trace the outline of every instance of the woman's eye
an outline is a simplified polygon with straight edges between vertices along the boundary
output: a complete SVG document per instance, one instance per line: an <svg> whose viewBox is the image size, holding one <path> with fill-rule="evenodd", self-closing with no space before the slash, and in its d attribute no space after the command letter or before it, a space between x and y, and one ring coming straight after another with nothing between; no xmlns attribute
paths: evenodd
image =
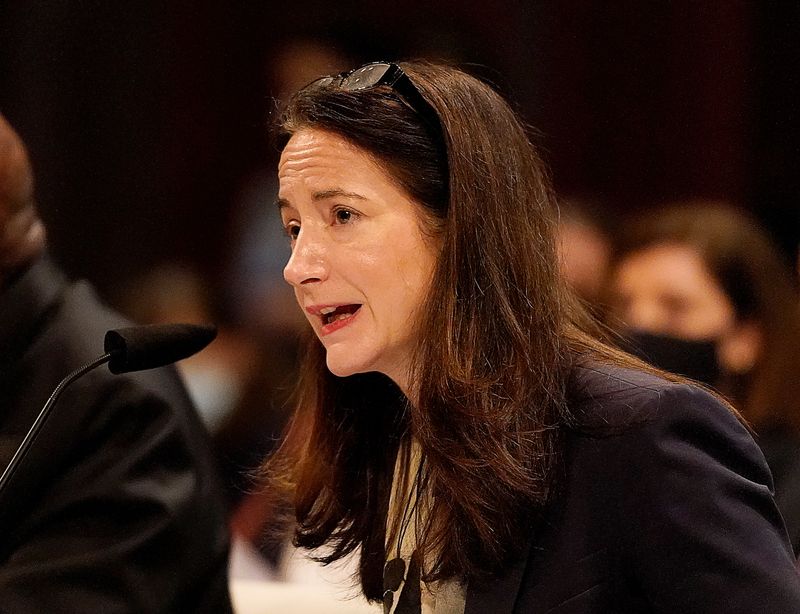
<svg viewBox="0 0 800 614"><path fill-rule="evenodd" d="M346 209L337 209L334 213L334 219L337 224L346 224L352 221L355 216L354 212L350 210Z"/></svg>
<svg viewBox="0 0 800 614"><path fill-rule="evenodd" d="M288 223L284 228L286 235L292 240L296 240L299 234L300 230L300 225L295 223Z"/></svg>

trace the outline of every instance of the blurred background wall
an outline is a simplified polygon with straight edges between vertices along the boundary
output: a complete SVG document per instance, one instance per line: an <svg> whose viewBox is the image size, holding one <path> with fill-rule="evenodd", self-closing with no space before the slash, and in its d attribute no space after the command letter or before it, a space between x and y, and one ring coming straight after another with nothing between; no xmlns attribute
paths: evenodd
<svg viewBox="0 0 800 614"><path fill-rule="evenodd" d="M276 159L265 134L280 86L273 59L300 38L315 38L355 66L367 60L425 56L453 60L498 85L540 133L537 139L551 165L556 186L562 193L588 195L602 202L611 216L671 199L692 196L729 199L752 210L775 235L788 259L795 259L800 231L800 36L800 4L717 1L604 2L593 0L391 2L228 2L205 0L114 3L97 0L4 0L0 5L0 109L28 143L38 176L38 197L56 252L71 273L88 277L107 292L164 261L187 263L220 285L227 272L237 207L249 178L261 170L271 173Z"/></svg>

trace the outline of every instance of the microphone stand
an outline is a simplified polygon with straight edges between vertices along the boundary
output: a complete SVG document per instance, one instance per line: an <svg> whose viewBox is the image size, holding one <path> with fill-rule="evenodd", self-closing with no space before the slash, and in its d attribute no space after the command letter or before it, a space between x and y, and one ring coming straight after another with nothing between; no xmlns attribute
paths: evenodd
<svg viewBox="0 0 800 614"><path fill-rule="evenodd" d="M110 352L77 369L64 378L57 386L45 404L9 463L0 478L0 492L2 492L12 477L17 467L34 441L43 426L62 391L72 382L86 373L107 362L112 359L112 353Z"/></svg>

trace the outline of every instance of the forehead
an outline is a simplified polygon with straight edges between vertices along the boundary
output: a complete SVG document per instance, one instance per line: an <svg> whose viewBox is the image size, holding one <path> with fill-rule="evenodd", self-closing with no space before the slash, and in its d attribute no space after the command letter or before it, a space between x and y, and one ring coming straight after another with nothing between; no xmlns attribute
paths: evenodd
<svg viewBox="0 0 800 614"><path fill-rule="evenodd" d="M666 286L676 291L695 292L705 291L711 288L717 289L720 285L704 261L700 252L694 247L678 243L665 243L649 246L631 253L622 260L621 265L623 277L632 278L648 286Z"/></svg>
<svg viewBox="0 0 800 614"><path fill-rule="evenodd" d="M355 181L364 180L381 183L394 183L393 179L385 168L370 153L337 134L317 129L302 129L292 135L282 152L278 167L278 174L281 187L298 180L318 180Z"/></svg>
<svg viewBox="0 0 800 614"><path fill-rule="evenodd" d="M309 153L353 154L361 151L353 144L339 135L329 131L312 128L303 128L292 134L286 144L281 155L281 165Z"/></svg>

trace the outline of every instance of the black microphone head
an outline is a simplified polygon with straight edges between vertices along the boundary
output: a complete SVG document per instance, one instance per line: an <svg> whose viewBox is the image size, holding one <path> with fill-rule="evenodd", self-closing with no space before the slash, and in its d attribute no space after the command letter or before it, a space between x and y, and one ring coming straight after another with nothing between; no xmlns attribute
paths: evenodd
<svg viewBox="0 0 800 614"><path fill-rule="evenodd" d="M110 354L109 369L112 373L117 374L160 367L187 358L203 349L216 338L217 328L211 325L167 324L130 327L107 331L104 341L105 351Z"/></svg>

